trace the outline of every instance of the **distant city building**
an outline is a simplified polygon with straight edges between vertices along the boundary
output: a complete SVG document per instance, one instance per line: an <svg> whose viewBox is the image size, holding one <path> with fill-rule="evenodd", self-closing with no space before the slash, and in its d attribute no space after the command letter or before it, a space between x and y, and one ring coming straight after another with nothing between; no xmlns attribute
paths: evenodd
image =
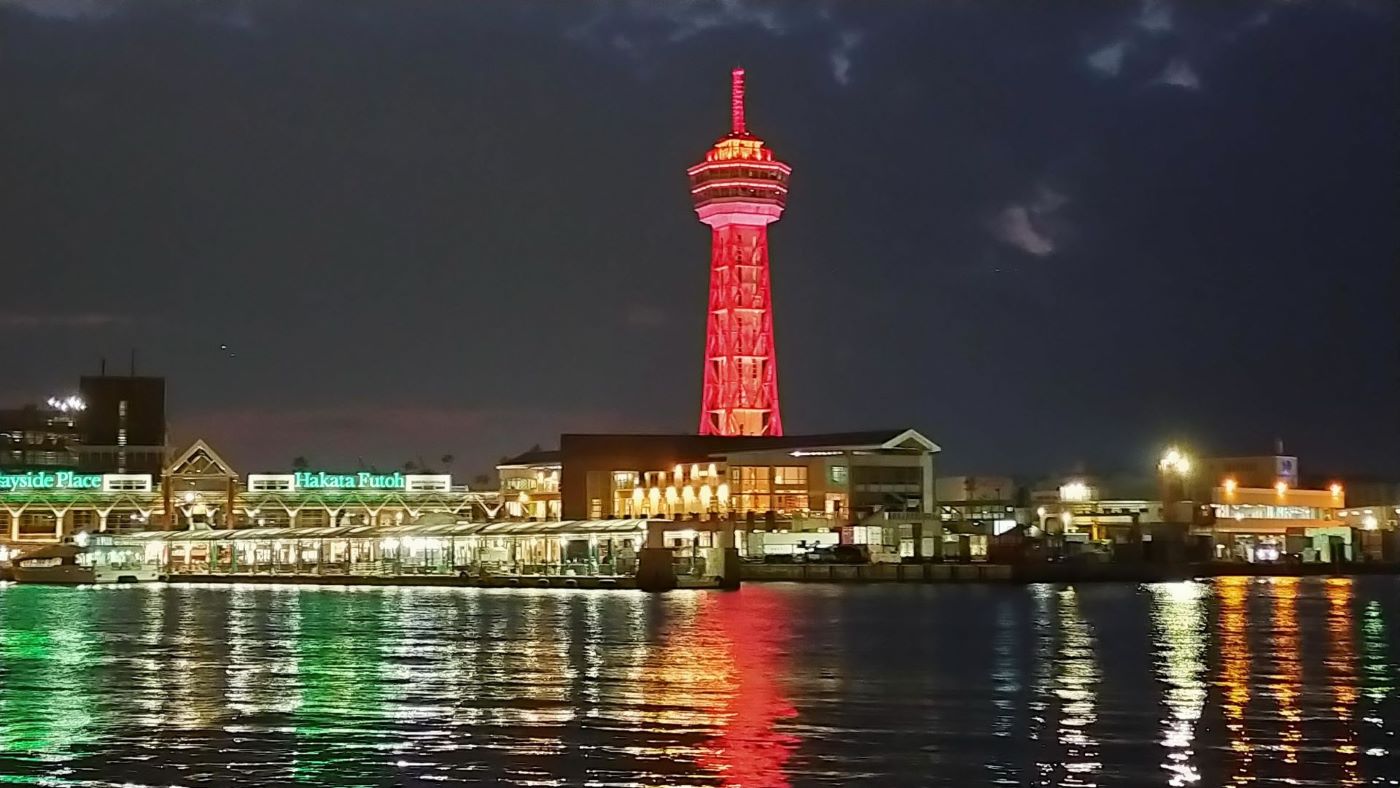
<svg viewBox="0 0 1400 788"><path fill-rule="evenodd" d="M1192 475L1208 488L1220 480L1232 478L1242 487L1271 488L1280 482L1292 487L1299 487L1299 472L1298 457L1280 454L1270 455L1221 458L1204 458L1199 461L1199 471L1193 470Z"/></svg>
<svg viewBox="0 0 1400 788"><path fill-rule="evenodd" d="M81 440L77 424L78 412L75 401L71 399L38 405L30 405L16 409L0 410L0 468L10 469L59 468L76 468L78 461L78 446Z"/></svg>
<svg viewBox="0 0 1400 788"><path fill-rule="evenodd" d="M1022 524L1023 512L1017 513L1023 489L1011 476L959 476L941 477L936 480L936 495L941 523L945 536L945 554L953 553L953 539L958 539L956 551L959 555L966 554L970 559L986 556L990 538L1011 531Z"/></svg>
<svg viewBox="0 0 1400 788"><path fill-rule="evenodd" d="M160 377L108 376L82 376L79 385L79 396L85 406L77 418L81 441L78 451L79 468L87 472L144 473L159 474L165 465L167 432L165 402L165 379Z"/></svg>
<svg viewBox="0 0 1400 788"><path fill-rule="evenodd" d="M1030 494L1032 524L1041 531L1070 542L1098 542L1120 544L1138 540L1147 528L1165 522L1164 509L1154 480L1150 476L1121 474L1102 476L1077 474L1049 478L1037 484Z"/></svg>

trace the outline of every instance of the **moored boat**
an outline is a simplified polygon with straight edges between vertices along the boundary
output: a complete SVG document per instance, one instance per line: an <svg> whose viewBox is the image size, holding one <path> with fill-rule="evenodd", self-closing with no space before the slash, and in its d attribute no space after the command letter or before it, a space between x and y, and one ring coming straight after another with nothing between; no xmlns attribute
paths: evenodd
<svg viewBox="0 0 1400 788"><path fill-rule="evenodd" d="M100 540L98 544L88 544L88 539L81 539L76 542L47 545L28 551L14 562L12 571L15 581L21 583L79 585L86 584L151 582L159 579L159 565L144 561L128 552L113 548L110 538Z"/></svg>

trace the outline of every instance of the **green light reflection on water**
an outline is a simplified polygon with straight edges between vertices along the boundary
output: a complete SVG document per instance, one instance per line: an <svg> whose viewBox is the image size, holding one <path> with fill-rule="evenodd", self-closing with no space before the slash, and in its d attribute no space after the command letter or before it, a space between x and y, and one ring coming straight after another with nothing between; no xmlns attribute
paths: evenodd
<svg viewBox="0 0 1400 788"><path fill-rule="evenodd" d="M298 668L296 741L291 776L298 783L372 787L383 783L364 771L363 751L346 747L342 736L347 728L364 728L367 720L379 721L387 718L386 705L378 675L380 655L384 647L382 609L386 595L379 593L344 592L309 590L301 595L293 642Z"/></svg>
<svg viewBox="0 0 1400 788"><path fill-rule="evenodd" d="M91 636L91 601L87 592L56 596L36 587L13 587L4 589L0 610L0 752L19 761L59 761L75 756L77 748L94 740L91 702L95 692L91 669L98 652Z"/></svg>
<svg viewBox="0 0 1400 788"><path fill-rule="evenodd" d="M1372 600L1366 603L1362 629L1363 630L1362 649L1364 681L1364 693L1369 700L1378 703L1382 702L1394 689L1392 669L1387 660L1386 647L1386 630L1381 603L1377 600Z"/></svg>

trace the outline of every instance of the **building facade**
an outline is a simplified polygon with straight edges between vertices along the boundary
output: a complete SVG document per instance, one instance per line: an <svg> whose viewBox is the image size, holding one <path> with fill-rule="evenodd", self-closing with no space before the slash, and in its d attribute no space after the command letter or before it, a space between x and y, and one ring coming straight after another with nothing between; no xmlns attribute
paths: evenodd
<svg viewBox="0 0 1400 788"><path fill-rule="evenodd" d="M346 525L396 526L420 523L432 518L448 520L491 520L500 514L499 494L494 491L476 492L456 483L450 475L302 470L241 476L210 445L197 440L159 473L88 473L70 470L0 470L0 541L23 545L56 541L82 533L126 533L151 530L232 529L263 527L334 527Z"/></svg>
<svg viewBox="0 0 1400 788"><path fill-rule="evenodd" d="M646 516L676 518L706 515L762 518L770 513L785 518L823 519L842 525L876 511L934 512L933 456L940 448L912 429L802 436L592 435L562 435L558 463L563 517L574 520L576 513L596 512L601 517Z"/></svg>
<svg viewBox="0 0 1400 788"><path fill-rule="evenodd" d="M562 520L562 499L560 493L561 451L545 451L537 448L515 457L505 459L497 467L502 501L507 517L543 520Z"/></svg>

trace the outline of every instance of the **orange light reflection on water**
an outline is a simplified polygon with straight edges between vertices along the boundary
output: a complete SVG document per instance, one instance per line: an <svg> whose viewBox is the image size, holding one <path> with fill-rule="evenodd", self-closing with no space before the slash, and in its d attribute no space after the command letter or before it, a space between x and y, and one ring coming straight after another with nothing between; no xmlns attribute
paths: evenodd
<svg viewBox="0 0 1400 788"><path fill-rule="evenodd" d="M1337 750L1342 762L1340 784L1346 786L1363 784L1360 776L1356 724L1354 712L1358 696L1351 614L1353 582L1350 578L1331 578L1326 582L1325 591L1328 602L1327 625L1329 647L1326 666L1334 696L1332 709L1336 723L1342 726L1344 736L1337 741Z"/></svg>
<svg viewBox="0 0 1400 788"><path fill-rule="evenodd" d="M1272 694L1277 702L1283 723L1282 740L1277 747L1284 753L1283 762L1290 766L1297 766L1299 747L1302 743L1301 716L1299 697L1302 678L1302 668L1299 652L1300 645L1296 607L1299 580L1292 577L1280 577L1271 579L1272 587L1273 612L1272 633L1273 651L1277 656L1277 673L1271 686Z"/></svg>
<svg viewBox="0 0 1400 788"><path fill-rule="evenodd" d="M1253 781L1254 746L1250 739L1246 722L1246 717L1250 696L1250 653L1247 624L1247 602L1250 579L1243 577L1223 577L1218 580L1219 608L1220 684L1224 689L1223 712L1230 738L1230 747L1236 758L1236 766L1229 779L1232 785L1244 785Z"/></svg>

